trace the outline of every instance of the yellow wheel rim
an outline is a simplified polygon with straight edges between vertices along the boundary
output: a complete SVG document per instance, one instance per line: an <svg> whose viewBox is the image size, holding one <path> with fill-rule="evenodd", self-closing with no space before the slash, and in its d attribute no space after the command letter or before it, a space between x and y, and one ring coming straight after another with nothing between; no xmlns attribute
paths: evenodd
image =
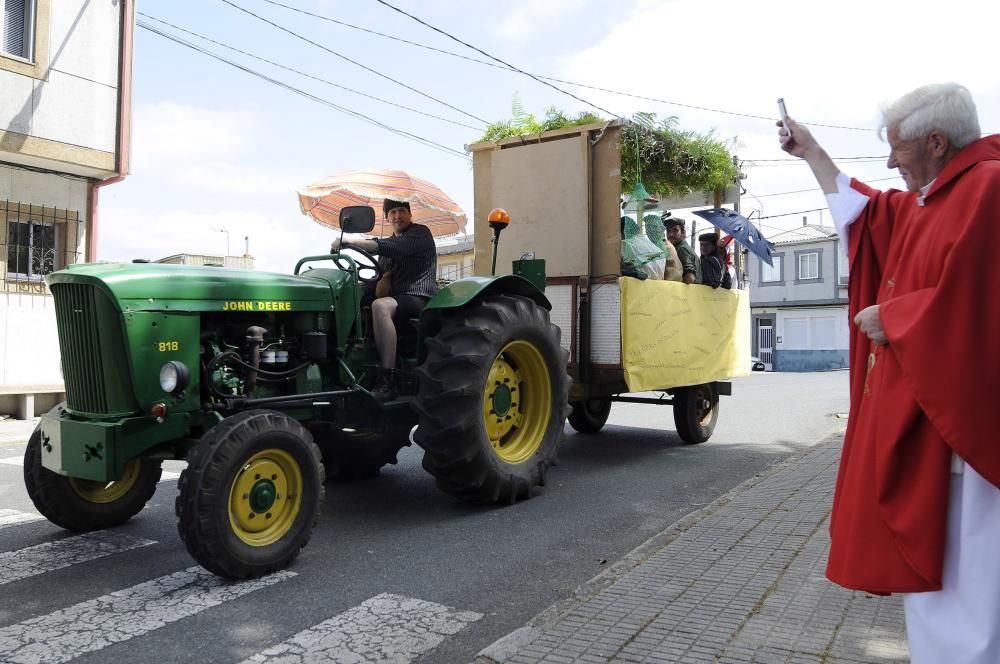
<svg viewBox="0 0 1000 664"><path fill-rule="evenodd" d="M490 367L484 391L484 420L486 432L493 450L502 461L514 464L522 462L530 458L536 453L544 438L552 410L551 381L547 366L539 350L531 343L524 341L514 341L503 348Z"/></svg>
<svg viewBox="0 0 1000 664"><path fill-rule="evenodd" d="M229 511L231 527L239 539L252 546L267 546L281 539L292 527L300 509L300 499L303 489L303 476L298 462L287 452L277 449L266 449L251 456L238 471L232 483L229 498Z"/></svg>
<svg viewBox="0 0 1000 664"><path fill-rule="evenodd" d="M115 502L121 499L133 488L137 481L141 470L141 459L135 458L128 462L123 470L122 479L110 482L101 482L89 480L69 478L69 483L76 494L88 502L100 504L106 504Z"/></svg>

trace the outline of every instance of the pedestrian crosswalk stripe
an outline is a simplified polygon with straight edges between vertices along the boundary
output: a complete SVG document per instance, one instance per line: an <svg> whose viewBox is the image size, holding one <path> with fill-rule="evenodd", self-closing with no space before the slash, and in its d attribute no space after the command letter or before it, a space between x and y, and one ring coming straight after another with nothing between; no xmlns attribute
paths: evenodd
<svg viewBox="0 0 1000 664"><path fill-rule="evenodd" d="M245 660L242 664L258 664L274 660L286 664L307 664L313 662L389 662L397 664L407 663L438 646L446 638L457 633L470 624L482 618L483 614L470 611L460 611L440 604L393 594L380 594L348 610L297 634L282 643L267 649Z"/></svg>
<svg viewBox="0 0 1000 664"><path fill-rule="evenodd" d="M14 525L41 520L44 520L43 516L37 513L25 512L9 509L0 509L0 529Z"/></svg>
<svg viewBox="0 0 1000 664"><path fill-rule="evenodd" d="M60 663L145 634L169 624L295 576L295 572L281 571L259 579L235 583L220 578L200 567L194 567L161 577L48 614L0 629L0 664L25 664L37 662Z"/></svg>
<svg viewBox="0 0 1000 664"><path fill-rule="evenodd" d="M12 457L0 458L0 464L3 464L15 466L23 466L24 462L24 457L24 455ZM161 481L167 481L179 479L180 472L164 470L161 473Z"/></svg>
<svg viewBox="0 0 1000 664"><path fill-rule="evenodd" d="M88 561L156 543L155 541L143 539L109 531L100 531L66 538L0 554L0 585Z"/></svg>

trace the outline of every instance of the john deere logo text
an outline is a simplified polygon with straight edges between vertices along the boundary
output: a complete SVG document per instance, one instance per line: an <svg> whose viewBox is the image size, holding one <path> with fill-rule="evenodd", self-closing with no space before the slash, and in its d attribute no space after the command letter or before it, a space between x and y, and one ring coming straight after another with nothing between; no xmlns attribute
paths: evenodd
<svg viewBox="0 0 1000 664"><path fill-rule="evenodd" d="M228 301L224 302L223 311L292 311L292 303L281 301Z"/></svg>

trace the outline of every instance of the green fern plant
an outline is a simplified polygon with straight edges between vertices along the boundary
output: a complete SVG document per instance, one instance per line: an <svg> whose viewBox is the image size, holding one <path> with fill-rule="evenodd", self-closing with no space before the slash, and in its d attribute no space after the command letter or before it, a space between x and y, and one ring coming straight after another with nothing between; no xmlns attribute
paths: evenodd
<svg viewBox="0 0 1000 664"><path fill-rule="evenodd" d="M693 191L713 191L727 187L734 182L737 172L730 152L735 142L726 142L711 134L701 134L687 130L680 130L677 116L658 117L653 113L635 113L621 128L620 136L622 191L629 195L640 178L648 190L660 196L685 195ZM524 109L519 95L515 93L512 100L512 119L491 123L479 141L495 141L569 127L604 122L603 118L591 113L579 113L574 117L553 106L544 109L544 118L540 121Z"/></svg>

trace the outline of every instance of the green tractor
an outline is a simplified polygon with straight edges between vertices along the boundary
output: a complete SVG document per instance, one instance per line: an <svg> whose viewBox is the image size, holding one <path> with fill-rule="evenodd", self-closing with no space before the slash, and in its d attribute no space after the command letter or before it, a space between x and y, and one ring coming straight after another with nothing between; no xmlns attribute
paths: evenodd
<svg viewBox="0 0 1000 664"><path fill-rule="evenodd" d="M320 512L325 477L353 478L375 474L413 440L424 449L423 466L446 493L474 502L516 502L544 484L569 411L567 357L545 295L528 280L517 276L467 278L440 289L417 319L401 326L397 370L400 397L381 404L370 393L378 363L368 309L361 306L363 286L380 278L378 262L365 252L303 257L291 276L227 269L156 264L83 264L53 273L45 279L54 297L67 400L44 416L29 441L23 470L28 493L40 513L62 528L83 531L117 526L139 512L155 492L163 460L187 459L175 503L178 531L191 555L209 571L230 578L258 577L291 564L309 539ZM340 213L344 232L369 232L376 221L371 207L351 207ZM333 266L302 269L325 261Z"/></svg>

